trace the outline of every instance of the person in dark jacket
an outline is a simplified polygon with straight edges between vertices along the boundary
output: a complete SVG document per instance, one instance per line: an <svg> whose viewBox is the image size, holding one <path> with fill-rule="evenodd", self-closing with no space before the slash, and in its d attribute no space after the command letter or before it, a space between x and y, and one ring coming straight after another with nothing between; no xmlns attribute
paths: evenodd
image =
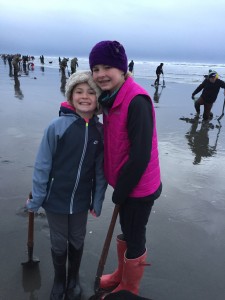
<svg viewBox="0 0 225 300"><path fill-rule="evenodd" d="M133 73L134 63L134 62L132 59L128 65L128 68L129 72Z"/></svg>
<svg viewBox="0 0 225 300"><path fill-rule="evenodd" d="M45 209L50 229L51 251L55 274L50 300L63 300L65 295L66 300L80 299L81 295L81 291L78 279L79 268L82 256L88 212L90 210L91 214L95 216L100 216L102 205L107 185L104 175L103 168L103 142L102 125L95 114L97 113L97 97L99 94L99 89L94 82L89 71L71 75L66 85L66 92L67 102L62 103L60 108L59 117L53 120L46 129L39 148L34 168L32 194L32 199L27 200L27 208L35 213L41 206ZM66 264L68 256L68 272L66 276Z"/></svg>
<svg viewBox="0 0 225 300"><path fill-rule="evenodd" d="M209 72L208 76L195 90L192 94L192 99L195 100L194 96L200 92L201 91L203 92L202 93L199 98L195 101L195 108L198 115L200 114L200 106L204 104L204 109L203 118L204 120L208 120L214 116L211 112L211 111L213 104L216 100L220 89L221 88L225 89L225 82L219 79L218 76L217 72L212 70L209 70Z"/></svg>
<svg viewBox="0 0 225 300"><path fill-rule="evenodd" d="M78 61L77 57L74 57L71 61L71 74L72 74L76 72L76 68L79 67L78 62Z"/></svg>
<svg viewBox="0 0 225 300"><path fill-rule="evenodd" d="M111 274L102 275L100 282L100 287L104 289L111 289L113 293L123 290L128 290L134 294L138 294L141 280L143 276L147 258L146 237L146 228L154 201L160 196L162 189L159 160L155 112L153 103L147 91L134 81L128 69L127 57L124 47L117 41L101 41L94 46L89 55L89 64L93 74L93 79L103 92L98 99L103 109L104 141L104 170L107 181L114 189L112 197L112 202L120 206L119 216L122 234L117 236L118 268Z"/></svg>
<svg viewBox="0 0 225 300"><path fill-rule="evenodd" d="M18 75L20 67L20 63L21 59L19 54L17 54L13 56L12 63L14 70L14 77L18 77Z"/></svg>
<svg viewBox="0 0 225 300"><path fill-rule="evenodd" d="M62 78L66 78L66 73L65 72L68 65L67 64L67 63L69 59L68 59L64 57L61 62L60 64L61 76Z"/></svg>
<svg viewBox="0 0 225 300"><path fill-rule="evenodd" d="M156 68L156 75L157 77L154 84L157 85L159 85L160 75L163 74L163 63L159 63L161 64Z"/></svg>

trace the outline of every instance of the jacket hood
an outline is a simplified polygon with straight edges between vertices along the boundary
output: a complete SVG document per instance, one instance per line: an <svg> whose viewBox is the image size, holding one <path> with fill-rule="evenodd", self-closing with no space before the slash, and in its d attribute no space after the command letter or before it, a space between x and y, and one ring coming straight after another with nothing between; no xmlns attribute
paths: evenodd
<svg viewBox="0 0 225 300"><path fill-rule="evenodd" d="M60 107L59 114L60 117L61 113L66 114L72 113L72 114L76 113L76 110L75 109L69 102L65 101L66 102L62 102Z"/></svg>

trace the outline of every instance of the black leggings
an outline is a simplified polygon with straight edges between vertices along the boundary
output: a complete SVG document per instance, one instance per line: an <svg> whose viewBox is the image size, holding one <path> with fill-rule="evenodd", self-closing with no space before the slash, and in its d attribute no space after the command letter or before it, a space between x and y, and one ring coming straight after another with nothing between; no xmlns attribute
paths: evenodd
<svg viewBox="0 0 225 300"><path fill-rule="evenodd" d="M157 75L157 79L156 79L154 84L157 85L155 84L159 84L160 76L160 74L155 74Z"/></svg>
<svg viewBox="0 0 225 300"><path fill-rule="evenodd" d="M145 245L146 243L146 228L152 207L154 203L154 200L149 201L145 202L138 199L136 200L128 198L125 203L121 205L120 212L120 222L121 228L124 238L127 243L127 249L126 258L133 259L139 257L145 253L146 249Z"/></svg>

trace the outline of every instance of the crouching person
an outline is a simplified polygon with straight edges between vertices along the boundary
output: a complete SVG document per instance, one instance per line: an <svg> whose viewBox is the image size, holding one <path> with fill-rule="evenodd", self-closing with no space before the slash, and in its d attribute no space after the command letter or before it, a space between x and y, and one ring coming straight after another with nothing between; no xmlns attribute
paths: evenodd
<svg viewBox="0 0 225 300"><path fill-rule="evenodd" d="M50 230L51 251L54 269L54 281L50 296L50 300L61 300L65 298L67 300L77 300L81 298L81 290L78 277L81 259L82 258L88 213L89 209L92 215L96 216L100 215L106 189L107 185L103 171L103 150L102 127L96 115L98 111L97 104L97 98L100 92L93 80L90 72L80 72L71 75L66 86L66 92L67 102L63 102L60 108L59 117L52 121L45 131L37 154L33 176L32 199L27 200L27 207L30 211L37 212L41 205L45 209ZM68 258L68 269L66 273L66 264Z"/></svg>

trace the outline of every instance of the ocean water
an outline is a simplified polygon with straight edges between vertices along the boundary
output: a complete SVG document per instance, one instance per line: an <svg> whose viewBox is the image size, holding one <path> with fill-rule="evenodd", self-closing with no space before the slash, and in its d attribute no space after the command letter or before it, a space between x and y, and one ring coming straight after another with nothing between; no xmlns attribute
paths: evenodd
<svg viewBox="0 0 225 300"><path fill-rule="evenodd" d="M204 79L204 75L208 74L209 69L214 69L219 75L219 79L225 80L225 64L200 63L182 62L163 62L164 64L163 71L164 69L164 78L166 82L175 83L183 83L192 84L201 83ZM143 78L148 79L153 82L156 77L155 73L156 67L161 63L156 61L140 60L134 60L134 78ZM44 66L47 68L59 68L58 57L54 57L46 56ZM89 68L88 58L82 57L78 57L78 62L79 66L77 70L88 70ZM35 57L35 66L42 66L40 62L39 57ZM68 65L70 71L70 63L71 57L67 57L69 58Z"/></svg>

